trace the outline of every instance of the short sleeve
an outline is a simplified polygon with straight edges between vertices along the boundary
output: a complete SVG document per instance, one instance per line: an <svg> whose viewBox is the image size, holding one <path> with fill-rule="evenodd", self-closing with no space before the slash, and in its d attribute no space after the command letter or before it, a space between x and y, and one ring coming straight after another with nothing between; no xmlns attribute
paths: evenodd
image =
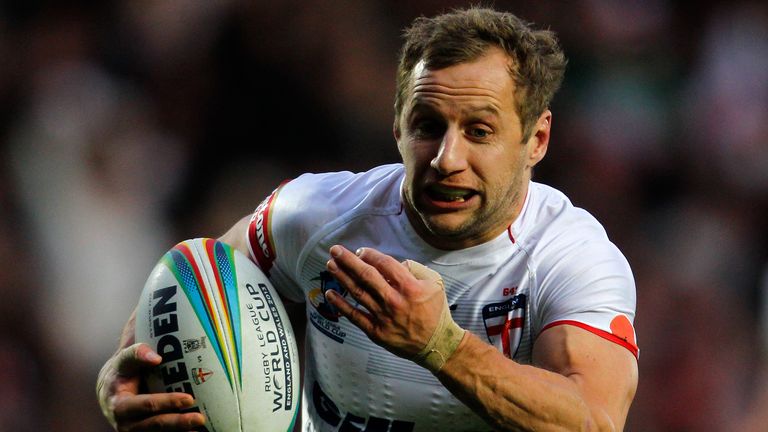
<svg viewBox="0 0 768 432"><path fill-rule="evenodd" d="M575 243L569 246L561 245L546 257L546 262L541 265L537 276L540 280L537 309L538 313L539 333L549 328L559 325L573 325L579 327L626 348L638 358L639 352L633 323L635 315L636 300L635 283L629 264L618 248L605 238L597 238L590 241Z"/></svg>
<svg viewBox="0 0 768 432"><path fill-rule="evenodd" d="M291 273L290 263L294 261L296 253L284 248L278 249L277 245L296 243L292 239L286 238L280 240L276 239L278 232L290 233L292 230L279 230L280 226L285 223L285 219L281 213L279 201L284 190L289 181L285 181L260 203L251 217L246 234L250 257L269 278L275 288L282 297L295 302L303 302L303 297L300 287Z"/></svg>

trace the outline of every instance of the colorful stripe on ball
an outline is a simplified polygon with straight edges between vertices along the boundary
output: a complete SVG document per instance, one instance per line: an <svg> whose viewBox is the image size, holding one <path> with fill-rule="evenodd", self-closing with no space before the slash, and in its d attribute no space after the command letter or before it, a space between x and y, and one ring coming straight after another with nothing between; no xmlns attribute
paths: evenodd
<svg viewBox="0 0 768 432"><path fill-rule="evenodd" d="M207 285L203 279L198 263L188 241L178 244L164 256L163 262L176 276L208 338L234 391L234 381L242 387L241 370L241 342L239 309L233 251L231 247L212 239L201 239L205 256L200 259L206 259L213 271L213 286L209 289L205 289Z"/></svg>
<svg viewBox="0 0 768 432"><path fill-rule="evenodd" d="M205 248L209 262L214 271L216 278L217 291L223 309L221 315L227 341L227 346L231 347L232 365L240 387L242 387L242 377L240 372L242 368L240 323L240 313L239 298L237 294L237 280L234 262L234 253L232 248L220 242L209 239L205 239Z"/></svg>

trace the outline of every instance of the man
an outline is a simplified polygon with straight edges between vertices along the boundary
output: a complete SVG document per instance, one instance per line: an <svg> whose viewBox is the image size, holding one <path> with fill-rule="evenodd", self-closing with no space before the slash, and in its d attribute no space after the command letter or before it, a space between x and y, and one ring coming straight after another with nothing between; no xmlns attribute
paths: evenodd
<svg viewBox="0 0 768 432"><path fill-rule="evenodd" d="M622 430L637 385L637 349L632 325L635 303L634 282L627 262L589 213L574 207L559 191L531 181L533 167L546 155L552 118L548 105L562 79L565 60L551 32L532 30L515 16L475 7L431 19L418 18L407 32L398 73L394 133L403 162L356 174L345 172L302 176L280 187L258 207L253 216L239 221L222 239L252 256L287 301L305 302L308 318L302 408L302 430L476 431L481 430ZM99 397L106 416L124 430L189 430L203 423L202 414L177 412L193 402L184 394L138 395L140 369L161 361L146 345L131 345L132 320L128 321L119 352L105 365L99 380Z"/></svg>

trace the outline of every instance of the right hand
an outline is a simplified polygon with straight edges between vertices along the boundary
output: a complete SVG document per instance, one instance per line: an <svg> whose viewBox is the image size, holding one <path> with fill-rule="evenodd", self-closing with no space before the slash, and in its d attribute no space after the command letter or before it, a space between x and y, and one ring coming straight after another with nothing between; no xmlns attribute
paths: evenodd
<svg viewBox="0 0 768 432"><path fill-rule="evenodd" d="M146 344L137 343L117 351L106 363L99 373L96 390L99 403L104 415L116 431L190 431L204 425L205 417L199 412L181 413L180 411L191 407L194 403L193 397L185 393L167 393L139 394L143 370L159 365L163 359Z"/></svg>

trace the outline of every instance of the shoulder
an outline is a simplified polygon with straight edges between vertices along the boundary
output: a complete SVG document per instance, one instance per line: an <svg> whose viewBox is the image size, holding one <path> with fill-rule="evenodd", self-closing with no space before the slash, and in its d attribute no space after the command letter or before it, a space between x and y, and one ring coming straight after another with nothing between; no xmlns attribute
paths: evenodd
<svg viewBox="0 0 768 432"><path fill-rule="evenodd" d="M606 236L605 231L600 223L587 211L574 205L564 193L550 186L535 182L531 182L529 192L529 199L525 208L524 223L532 236L562 231L571 231L575 228L580 229L572 234L580 235L592 235L600 237ZM548 230L542 229L542 223L546 223Z"/></svg>
<svg viewBox="0 0 768 432"><path fill-rule="evenodd" d="M401 164L390 164L376 167L368 171L355 173L347 171L323 173L306 173L286 183L279 194L283 199L287 198L293 201L300 201L317 205L326 205L330 202L342 206L346 204L353 206L363 200L374 197L390 190L394 186L398 187L402 178L403 168Z"/></svg>
<svg viewBox="0 0 768 432"><path fill-rule="evenodd" d="M525 250L541 265L564 256L578 253L597 252L623 257L618 248L611 242L605 229L596 218L587 211L574 205L566 195L554 188L543 184L532 182L529 191L529 196L516 233L519 238L520 246ZM583 260L589 260L590 256L583 256Z"/></svg>
<svg viewBox="0 0 768 432"><path fill-rule="evenodd" d="M287 223L326 223L353 210L386 208L395 205L399 205L399 191L403 170L401 163L380 166L364 172L354 173L346 171L316 174L310 173L302 175L284 184L275 198L274 209L274 217L281 219Z"/></svg>
<svg viewBox="0 0 768 432"><path fill-rule="evenodd" d="M373 213L398 212L400 204L399 196L403 173L402 164L391 164L377 167L365 172L357 173L348 172L312 173L304 174L281 185L257 207L250 219L247 236L247 241L252 255L264 271L268 271L278 256L294 261L298 258L310 238L356 214L367 212Z"/></svg>

